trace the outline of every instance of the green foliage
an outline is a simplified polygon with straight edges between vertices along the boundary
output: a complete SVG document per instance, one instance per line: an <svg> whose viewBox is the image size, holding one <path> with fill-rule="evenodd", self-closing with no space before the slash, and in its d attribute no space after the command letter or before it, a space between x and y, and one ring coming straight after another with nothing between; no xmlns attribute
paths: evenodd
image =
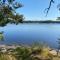
<svg viewBox="0 0 60 60"><path fill-rule="evenodd" d="M32 60L31 55L30 57L30 52L28 48L23 48L25 47L21 48L23 47L17 47L15 50L16 53L15 56L17 59L18 60Z"/></svg>
<svg viewBox="0 0 60 60"><path fill-rule="evenodd" d="M14 1L16 0L7 0L7 4L6 1L3 3L2 0L0 0L0 26L4 26L9 23L13 23L17 24L22 22L24 20L23 15L20 15L16 13L16 9L23 7L22 6L22 4L17 2Z"/></svg>
<svg viewBox="0 0 60 60"><path fill-rule="evenodd" d="M0 41L3 41L4 39L3 32L0 32Z"/></svg>
<svg viewBox="0 0 60 60"><path fill-rule="evenodd" d="M20 46L15 48L9 49L5 52L1 52L1 49L0 52L0 60L9 60L7 59L12 60L60 60L60 58L57 56L53 56L53 54L51 54L49 48L48 47L42 48L42 52L40 49L41 48L36 47L32 49L34 50L31 50L32 47L30 47Z"/></svg>
<svg viewBox="0 0 60 60"><path fill-rule="evenodd" d="M58 16L56 20L60 20L60 16L59 18Z"/></svg>

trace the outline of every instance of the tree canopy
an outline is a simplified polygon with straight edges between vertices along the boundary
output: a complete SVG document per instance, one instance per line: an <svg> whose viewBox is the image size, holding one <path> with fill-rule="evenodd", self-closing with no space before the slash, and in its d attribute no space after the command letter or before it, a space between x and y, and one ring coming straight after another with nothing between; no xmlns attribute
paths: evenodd
<svg viewBox="0 0 60 60"><path fill-rule="evenodd" d="M4 26L9 23L13 23L17 24L22 22L23 20L23 15L21 15L17 13L16 14L16 9L23 7L22 6L22 4L17 2L14 0L0 0L0 26Z"/></svg>

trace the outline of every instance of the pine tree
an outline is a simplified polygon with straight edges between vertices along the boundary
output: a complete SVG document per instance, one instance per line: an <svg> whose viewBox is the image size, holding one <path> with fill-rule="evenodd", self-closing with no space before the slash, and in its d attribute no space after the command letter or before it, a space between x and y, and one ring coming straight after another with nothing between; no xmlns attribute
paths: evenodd
<svg viewBox="0 0 60 60"><path fill-rule="evenodd" d="M22 4L17 2L14 1L16 0L0 0L0 26L4 26L9 23L13 23L17 24L22 22L24 18L23 19L23 15L18 15L20 14L16 13L16 9L23 7L22 6Z"/></svg>

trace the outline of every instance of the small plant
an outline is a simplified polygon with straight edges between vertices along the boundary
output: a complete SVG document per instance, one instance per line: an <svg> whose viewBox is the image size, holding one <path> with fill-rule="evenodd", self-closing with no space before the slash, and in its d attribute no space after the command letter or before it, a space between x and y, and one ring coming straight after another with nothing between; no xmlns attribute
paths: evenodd
<svg viewBox="0 0 60 60"><path fill-rule="evenodd" d="M17 47L15 50L16 53L15 56L17 60L32 60L32 57L30 56L30 52L28 48L24 47Z"/></svg>

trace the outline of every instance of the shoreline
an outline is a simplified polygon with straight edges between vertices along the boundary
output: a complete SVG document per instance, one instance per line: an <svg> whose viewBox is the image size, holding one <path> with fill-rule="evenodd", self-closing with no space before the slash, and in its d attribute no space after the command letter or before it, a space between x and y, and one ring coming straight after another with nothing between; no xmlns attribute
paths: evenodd
<svg viewBox="0 0 60 60"><path fill-rule="evenodd" d="M29 45L23 44L0 44L0 48L11 48L22 47L30 47L34 46L35 47L40 47L38 46L42 47L45 47L46 49L46 47L52 50L57 50L57 48L53 48L48 45L46 46L45 44L41 44L44 46L37 45L37 46L33 45Z"/></svg>
<svg viewBox="0 0 60 60"><path fill-rule="evenodd" d="M15 44L12 45L0 44L0 54L2 52L3 53L2 56L4 55L11 56L12 59L12 55L16 55L17 52L19 54L21 52L25 52L26 54L30 53L32 55L29 55L33 58L35 58L43 60L50 59L51 57L54 58L53 60L55 60L55 58L56 58L60 59L60 52L58 53L58 57L57 55L57 51L56 50L49 47L50 46L44 47L45 46L42 47L38 46L34 46L30 47L32 46L28 46L24 45L26 46L18 45L13 45ZM22 54L23 55L22 57L22 59L24 55ZM26 49L26 50L25 51L25 49ZM29 53L26 53L27 52Z"/></svg>
<svg viewBox="0 0 60 60"><path fill-rule="evenodd" d="M46 21L24 21L21 23L48 23L46 24L51 23L60 23L60 21L56 21L48 20Z"/></svg>

